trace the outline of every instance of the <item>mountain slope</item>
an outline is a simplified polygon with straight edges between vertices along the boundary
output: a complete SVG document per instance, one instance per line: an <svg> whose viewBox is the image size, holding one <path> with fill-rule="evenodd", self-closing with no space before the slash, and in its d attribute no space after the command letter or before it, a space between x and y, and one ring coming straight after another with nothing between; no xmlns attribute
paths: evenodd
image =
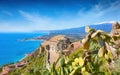
<svg viewBox="0 0 120 75"><path fill-rule="evenodd" d="M66 29L62 30L56 30L50 31L50 32L49 36L52 37L53 36L62 34L63 35L68 35L66 36L71 37L72 41L74 41L84 38L85 34L86 34L85 31L85 26L77 28ZM112 28L112 23L101 23L103 24L89 25L91 29L92 28L93 28L97 30L102 30L109 33Z"/></svg>
<svg viewBox="0 0 120 75"><path fill-rule="evenodd" d="M78 34L82 33L85 34L85 29L84 31L85 27L84 25L83 27L75 28L68 29L60 30L54 30L49 32L52 33L59 33L62 34L60 33L65 34L73 34L80 33ZM106 32L110 32L111 28L112 28L112 24L110 23L103 23L103 24L89 25L90 27L95 29L98 30L98 29L102 30Z"/></svg>

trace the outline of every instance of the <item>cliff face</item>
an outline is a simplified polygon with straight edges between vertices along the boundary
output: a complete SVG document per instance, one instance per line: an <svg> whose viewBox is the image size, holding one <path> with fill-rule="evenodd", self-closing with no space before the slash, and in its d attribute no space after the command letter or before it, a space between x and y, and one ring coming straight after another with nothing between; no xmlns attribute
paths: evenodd
<svg viewBox="0 0 120 75"><path fill-rule="evenodd" d="M59 36L55 36L50 39L45 41L41 44L40 51L41 53L44 49L47 53L47 55L46 62L50 64L51 64L55 61L56 61L58 57L59 57L61 52L66 49L67 49L67 48L71 43L69 38L68 38L64 35L57 35Z"/></svg>
<svg viewBox="0 0 120 75"><path fill-rule="evenodd" d="M69 46L74 45L74 47L77 47L78 45L75 46L76 42L75 44L73 43L71 43L70 39L67 37L63 35L59 35L55 36L43 42L41 45L36 51L26 55L26 57L24 59L17 63L13 64L13 66L16 65L21 65L21 64L23 65L19 67L9 68L11 67L8 67L12 65L4 66L3 69L2 73L0 73L0 75L4 73L5 74L7 75L8 74L12 75L17 74L17 75L24 74L35 73L33 72L37 67L38 71L40 69L44 69L45 65L49 63L51 66L55 60L56 61L61 54L61 52L67 49L68 52L69 50ZM18 74L17 70L20 71ZM24 62L26 63L23 63ZM23 72L25 73L22 73Z"/></svg>

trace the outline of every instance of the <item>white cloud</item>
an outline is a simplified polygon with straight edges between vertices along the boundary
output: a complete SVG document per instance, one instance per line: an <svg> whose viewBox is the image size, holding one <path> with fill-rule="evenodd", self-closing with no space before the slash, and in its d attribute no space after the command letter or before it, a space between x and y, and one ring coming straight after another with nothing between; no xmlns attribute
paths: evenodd
<svg viewBox="0 0 120 75"><path fill-rule="evenodd" d="M2 13L9 16L13 16L13 14L11 12L4 10L3 9Z"/></svg>
<svg viewBox="0 0 120 75"><path fill-rule="evenodd" d="M120 10L119 12L120 5L119 1L115 1L115 2L108 4L109 6L105 8L104 4L100 3L97 4L93 6L90 10L85 12L80 10L78 13L78 16L81 18L77 18L82 21L85 26L85 22L87 24L93 24L104 23L111 22L111 23L115 21L120 21Z"/></svg>
<svg viewBox="0 0 120 75"><path fill-rule="evenodd" d="M23 26L22 26L19 24L16 25L16 23L8 22L4 22L6 21L2 22L0 20L0 32L32 32L30 30Z"/></svg>
<svg viewBox="0 0 120 75"><path fill-rule="evenodd" d="M65 20L66 16L69 16L67 15L63 16L65 17L61 16L63 17L59 17L59 19L57 19L49 17L44 16L40 16L40 14L33 14L26 12L22 10L19 10L19 13L25 18L23 19L27 19L25 20L29 22L29 26L33 27L32 31L33 30L47 30L62 29L71 28L76 27L80 27L80 23L78 22L82 22L77 19L73 18L70 16L72 18L68 20Z"/></svg>
<svg viewBox="0 0 120 75"><path fill-rule="evenodd" d="M112 2L110 4L108 4L108 7L104 8L104 4L101 4L100 3L96 6L101 7L99 8L100 11L99 11L99 13L102 13L102 15L101 15L103 17L103 16L105 17L108 18L108 16L110 17L110 16L115 16L116 17L116 16L119 16L119 14L118 13L120 13L119 8L120 8L120 3L119 3L120 1L118 0L112 3ZM100 10L100 8L103 8ZM107 16L107 15L109 15ZM111 19L111 18L110 18Z"/></svg>
<svg viewBox="0 0 120 75"><path fill-rule="evenodd" d="M32 22L36 24L36 23L39 24L48 24L50 21L51 20L46 17L41 16L37 14L31 14L26 12L22 10L19 10L20 14L24 17L26 17L24 18L30 22Z"/></svg>
<svg viewBox="0 0 120 75"><path fill-rule="evenodd" d="M68 14L58 14L60 15L56 18L54 15L53 17L42 15L39 13L34 12L32 13L33 12L28 12L21 10L18 11L20 15L20 16L22 19L18 21L9 22L5 21L6 22L0 22L0 31L8 31L15 32L13 31L20 32L26 32L38 30L48 30L59 29L63 29L79 27L89 24L89 25L92 24L108 23L109 22L111 23L115 21L120 21L120 14L119 16L120 11L118 10L120 6L120 5L117 0L116 2L109 4L110 6L104 9L103 10L104 6L105 5L101 5L101 3L99 3L91 8L89 11L85 11L85 8L80 9L78 12L72 14L72 16L68 11ZM25 22L22 22L23 21Z"/></svg>

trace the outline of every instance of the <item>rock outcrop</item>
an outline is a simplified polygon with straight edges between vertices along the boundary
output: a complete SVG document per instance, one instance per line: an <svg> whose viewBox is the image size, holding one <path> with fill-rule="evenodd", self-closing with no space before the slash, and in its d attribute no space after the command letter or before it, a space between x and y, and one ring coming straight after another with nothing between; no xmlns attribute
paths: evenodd
<svg viewBox="0 0 120 75"><path fill-rule="evenodd" d="M7 75L12 71L17 68L23 67L23 66L27 64L27 60L26 62L24 61L20 61L20 62L13 64L4 66L2 69L2 73L1 71L0 75Z"/></svg>
<svg viewBox="0 0 120 75"><path fill-rule="evenodd" d="M117 22L116 22L112 24L112 29L110 33L112 34L110 35L116 35L120 34L120 24Z"/></svg>
<svg viewBox="0 0 120 75"><path fill-rule="evenodd" d="M110 33L111 37L112 36L120 35L120 24L118 22L114 22L116 23L113 23L111 32ZM115 43L114 47L119 49L120 47L120 40L115 40L115 42L113 43Z"/></svg>
<svg viewBox="0 0 120 75"><path fill-rule="evenodd" d="M67 49L67 48L71 43L69 38L68 38L64 35L59 35L55 36L50 39L45 41L41 44L40 51L41 53L44 49L47 53L47 58L46 59L47 63L51 64L55 61L56 61L59 56L60 56L60 52L61 52L66 49Z"/></svg>

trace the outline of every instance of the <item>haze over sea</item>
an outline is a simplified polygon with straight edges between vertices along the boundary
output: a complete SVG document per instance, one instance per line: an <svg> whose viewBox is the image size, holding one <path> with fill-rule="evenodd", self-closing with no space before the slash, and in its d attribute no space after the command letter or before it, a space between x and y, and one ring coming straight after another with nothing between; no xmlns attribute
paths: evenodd
<svg viewBox="0 0 120 75"><path fill-rule="evenodd" d="M4 64L15 62L19 61L21 59L26 55L24 54L27 54L34 51L34 49L35 51L37 47L39 47L42 41L41 40L29 41L31 40L27 41L18 41L21 39L27 38L31 38L39 36L48 35L45 33L0 33L0 66Z"/></svg>

